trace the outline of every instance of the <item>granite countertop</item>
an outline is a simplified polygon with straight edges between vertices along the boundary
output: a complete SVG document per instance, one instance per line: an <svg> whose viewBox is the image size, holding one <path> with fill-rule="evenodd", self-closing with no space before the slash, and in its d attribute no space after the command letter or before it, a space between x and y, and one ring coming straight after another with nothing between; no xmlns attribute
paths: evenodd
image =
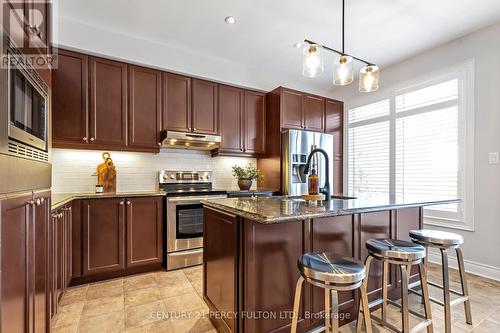
<svg viewBox="0 0 500 333"><path fill-rule="evenodd" d="M387 210L392 209L407 208L457 202L461 201L456 198L429 196L431 195L416 195L403 197L393 194L357 193L349 196L356 198L348 199L343 196L331 196L334 198L329 202L310 202L303 199L283 196L273 197L269 197L213 199L205 200L204 205L211 207L265 224L295 221L306 219Z"/></svg>
<svg viewBox="0 0 500 333"><path fill-rule="evenodd" d="M84 193L52 193L51 198L51 209L53 210L58 208L76 199L82 199L105 198L135 197L152 196L164 196L167 194L163 191L139 191L137 192L118 192L114 193L98 194L90 192Z"/></svg>

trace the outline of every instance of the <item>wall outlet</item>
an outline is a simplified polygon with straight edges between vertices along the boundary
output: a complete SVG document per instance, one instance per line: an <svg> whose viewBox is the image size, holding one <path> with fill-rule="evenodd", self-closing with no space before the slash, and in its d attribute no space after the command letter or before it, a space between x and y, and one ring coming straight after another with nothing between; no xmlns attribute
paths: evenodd
<svg viewBox="0 0 500 333"><path fill-rule="evenodd" d="M490 152L488 158L489 156L489 164L498 164L499 162L499 153L497 152Z"/></svg>

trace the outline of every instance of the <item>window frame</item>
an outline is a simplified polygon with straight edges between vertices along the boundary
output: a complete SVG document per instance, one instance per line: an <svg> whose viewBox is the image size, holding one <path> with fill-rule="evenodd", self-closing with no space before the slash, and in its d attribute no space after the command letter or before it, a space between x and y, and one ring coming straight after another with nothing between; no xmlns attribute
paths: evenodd
<svg viewBox="0 0 500 333"><path fill-rule="evenodd" d="M349 162L349 110L354 108L389 99L390 109L389 115L381 116L359 122L365 124L376 123L388 118L390 122L390 133L389 162L390 168L389 191L394 194L396 184L395 180L396 150L396 122L399 117L413 113L423 113L425 109L432 109L439 105L444 105L449 102L442 102L396 113L396 96L457 78L459 79L459 98L458 102L459 110L459 158L461 162L459 167L461 171L459 184L463 198L462 215L460 219L443 216L432 216L424 211L424 224L426 225L472 231L474 231L474 152L475 104L474 100L475 92L475 61L473 58L465 61L411 80L405 81L378 92L359 96L347 102L344 111L344 150L346 154L344 161L344 193L348 190Z"/></svg>

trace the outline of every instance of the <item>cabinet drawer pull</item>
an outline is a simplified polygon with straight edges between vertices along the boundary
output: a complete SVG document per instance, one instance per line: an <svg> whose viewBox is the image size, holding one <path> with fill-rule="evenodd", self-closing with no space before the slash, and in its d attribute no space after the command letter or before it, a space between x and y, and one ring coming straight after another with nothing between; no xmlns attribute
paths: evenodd
<svg viewBox="0 0 500 333"><path fill-rule="evenodd" d="M121 202L119 203L121 206L125 204L124 203L123 201L119 201Z"/></svg>
<svg viewBox="0 0 500 333"><path fill-rule="evenodd" d="M132 202L128 201L125 203L129 206L132 204L130 203Z"/></svg>

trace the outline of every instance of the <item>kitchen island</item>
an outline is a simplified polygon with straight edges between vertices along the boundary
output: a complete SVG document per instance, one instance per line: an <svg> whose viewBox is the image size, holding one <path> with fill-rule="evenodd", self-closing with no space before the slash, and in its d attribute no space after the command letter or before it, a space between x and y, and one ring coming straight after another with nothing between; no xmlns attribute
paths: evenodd
<svg viewBox="0 0 500 333"><path fill-rule="evenodd" d="M402 197L391 194L358 194L351 196L332 196L333 200L315 203L288 197L252 198L235 198L208 200L204 202L204 258L203 297L210 309L210 318L220 332L290 332L295 285L300 273L297 268L297 259L305 252L331 252L364 260L368 254L364 243L371 238L383 238L387 237L409 240L408 231L423 227L423 206L457 202L456 198L443 198L426 196ZM303 291L298 332L305 332L323 324L324 296L323 290L305 283ZM355 319L358 301L356 292L339 292L341 324ZM374 263L370 271L368 290L370 299L377 297L381 294L381 265ZM396 271L391 267L389 281L390 298L398 298L399 277ZM417 270L413 268L412 279L416 278Z"/></svg>

